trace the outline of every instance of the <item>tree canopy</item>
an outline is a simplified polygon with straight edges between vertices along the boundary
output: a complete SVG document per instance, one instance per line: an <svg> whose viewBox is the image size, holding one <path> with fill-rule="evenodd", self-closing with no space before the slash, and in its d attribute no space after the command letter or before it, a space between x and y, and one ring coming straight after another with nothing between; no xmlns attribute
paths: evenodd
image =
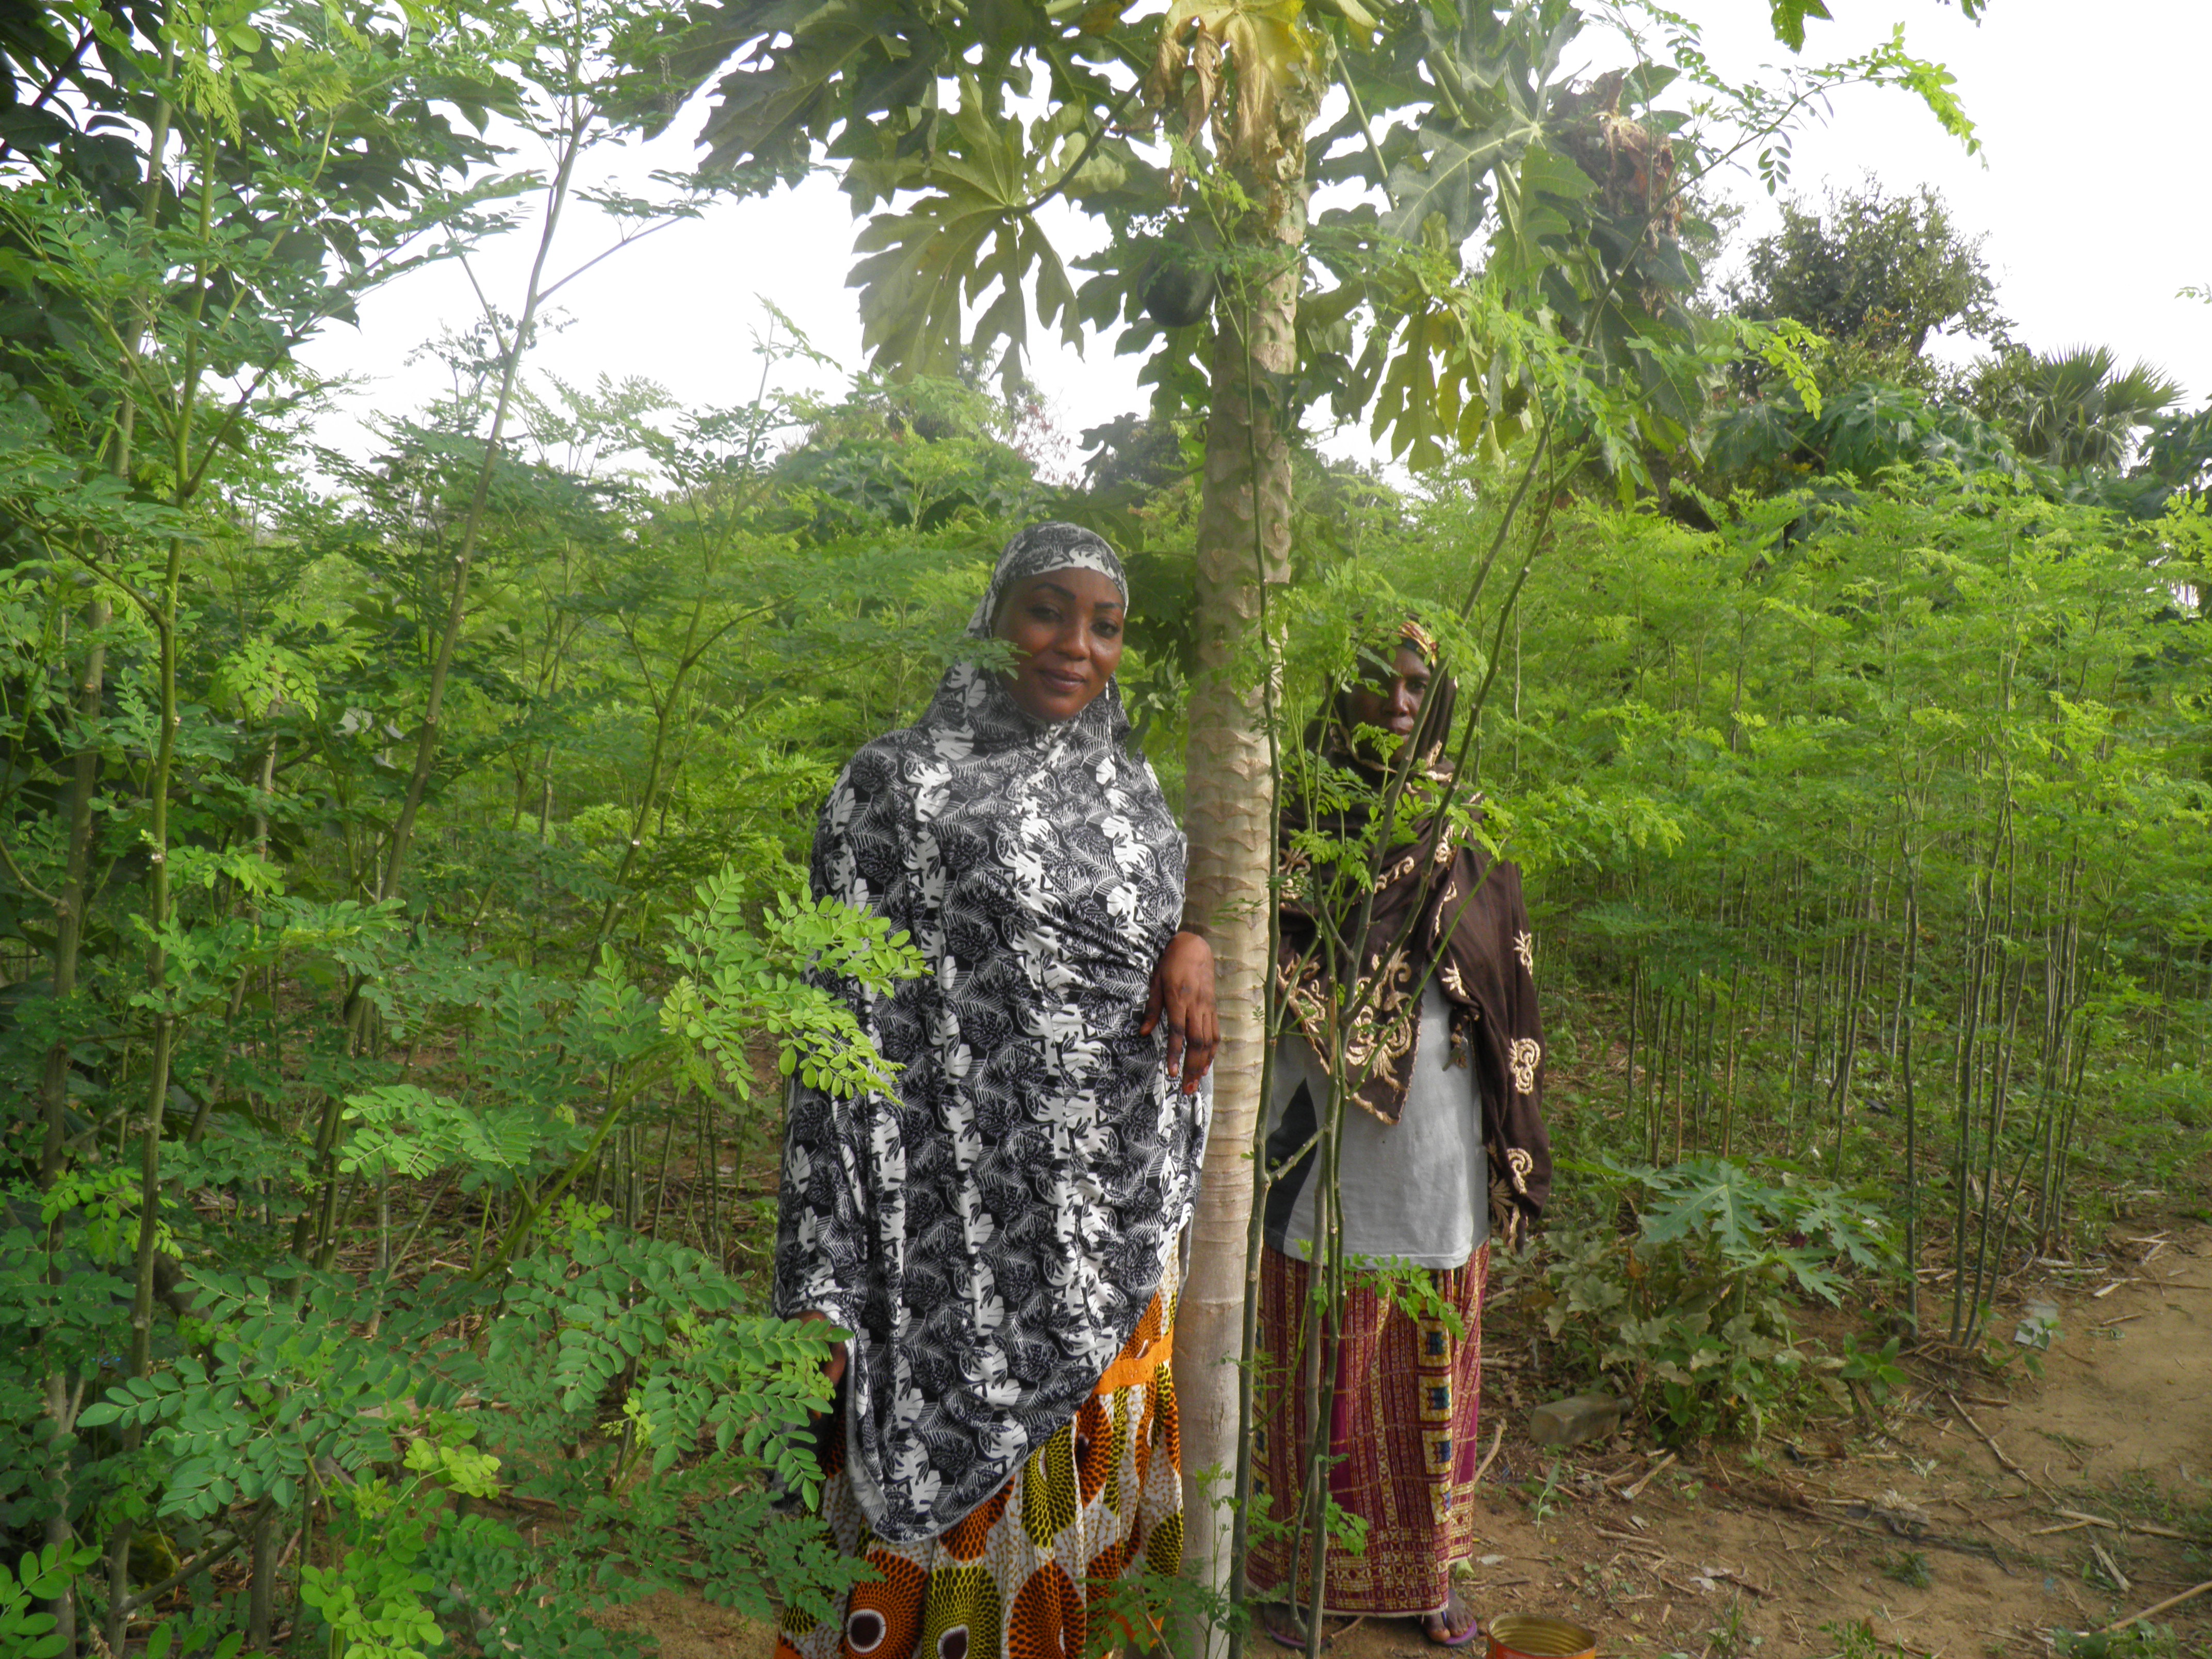
<svg viewBox="0 0 2212 1659"><path fill-rule="evenodd" d="M1874 179L1846 190L1831 189L1818 206L1800 198L1781 204L1781 225L1746 250L1741 272L1727 285L1726 301L1739 315L1766 320L1789 318L1820 335L1831 347L1819 374L1827 387L1876 378L1929 391L1942 389L1950 376L1923 356L1931 337L1937 333L1999 345L2008 335L1981 251L1983 239L1960 234L1940 195L1924 186L1917 193L1891 196Z"/></svg>

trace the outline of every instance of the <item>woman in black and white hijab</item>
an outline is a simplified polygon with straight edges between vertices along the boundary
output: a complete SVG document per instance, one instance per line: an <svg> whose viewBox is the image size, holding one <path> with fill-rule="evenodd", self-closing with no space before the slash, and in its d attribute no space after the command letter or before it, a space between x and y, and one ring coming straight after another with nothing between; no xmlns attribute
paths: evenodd
<svg viewBox="0 0 2212 1659"><path fill-rule="evenodd" d="M830 1369L842 1381L822 1509L839 1548L866 1558L880 1577L853 1590L840 1620L787 1625L780 1646L805 1659L1080 1653L1094 1590L1139 1563L1173 1572L1182 1546L1178 1445L1168 1355L1176 1288L1176 1243L1192 1206L1206 1139L1209 1094L1200 1087L1217 1041L1211 951L1181 930L1185 846L1148 764L1125 746L1128 728L1113 677L1121 656L1127 591L1118 558L1101 538L1069 524L1042 524L1009 543L968 631L1012 646L1009 668L956 664L919 723L867 744L848 765L820 814L812 857L813 890L876 912L910 934L930 970L884 999L843 986L861 1025L898 1071L896 1092L842 1099L795 1085L789 1102L775 1270L775 1308L784 1317L825 1317L853 1334Z"/></svg>

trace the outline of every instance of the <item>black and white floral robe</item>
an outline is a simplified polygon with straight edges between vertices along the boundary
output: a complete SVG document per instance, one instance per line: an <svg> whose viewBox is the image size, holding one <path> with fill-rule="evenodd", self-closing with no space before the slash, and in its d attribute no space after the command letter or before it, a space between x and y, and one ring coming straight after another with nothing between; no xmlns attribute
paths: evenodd
<svg viewBox="0 0 2212 1659"><path fill-rule="evenodd" d="M869 1036L900 1070L897 1092L842 1100L797 1085L789 1098L775 1272L775 1306L785 1317L817 1310L852 1332L845 1440L856 1497L878 1535L902 1543L940 1533L992 1495L1030 1451L1071 1419L1136 1326L1189 1214L1204 1148L1210 1095L1184 1096L1164 1075L1164 1029L1139 1036L1151 975L1181 917L1186 848L1148 764L1124 746L1128 726L1113 685L1071 721L1048 725L1018 708L994 673L966 662L948 672L921 720L867 744L849 763L820 813L812 856L812 889L885 916L912 936L931 971L881 1000L842 986ZM1011 544L969 631L987 637L1001 595L1022 576L1080 565L1122 579L1105 543L1070 526L1042 526Z"/></svg>

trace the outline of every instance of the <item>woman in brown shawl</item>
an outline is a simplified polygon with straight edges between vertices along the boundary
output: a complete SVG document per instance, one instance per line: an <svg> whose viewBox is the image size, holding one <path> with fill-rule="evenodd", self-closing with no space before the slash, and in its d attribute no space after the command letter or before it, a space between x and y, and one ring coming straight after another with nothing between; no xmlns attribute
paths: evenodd
<svg viewBox="0 0 2212 1659"><path fill-rule="evenodd" d="M1261 1414L1254 1496L1270 1517L1249 1570L1268 1627L1285 1645L1304 1646L1304 1618L1313 1604L1311 1450L1326 1397L1329 1498L1366 1526L1360 1552L1331 1541L1323 1571L1323 1608L1333 1614L1417 1617L1431 1642L1455 1647L1474 1641L1478 1622L1451 1588L1451 1566L1471 1553L1480 1378L1480 1312L1492 1237L1517 1244L1548 1196L1551 1163L1540 1108L1544 1052L1533 975L1534 945L1516 871L1467 841L1468 816L1445 811L1453 780L1439 768L1451 721L1451 691L1428 633L1411 621L1385 648L1367 653L1362 682L1339 692L1308 741L1318 776L1352 787L1356 804L1328 813L1287 813L1279 978L1291 1014L1273 1063L1260 1334ZM1314 1278L1331 1232L1340 1239L1343 1295L1334 1342ZM1333 1052L1343 1086L1333 1196L1325 1171ZM1373 902L1360 927L1364 881L1343 877L1353 864L1374 871ZM1392 833L1371 833L1376 805L1397 793Z"/></svg>

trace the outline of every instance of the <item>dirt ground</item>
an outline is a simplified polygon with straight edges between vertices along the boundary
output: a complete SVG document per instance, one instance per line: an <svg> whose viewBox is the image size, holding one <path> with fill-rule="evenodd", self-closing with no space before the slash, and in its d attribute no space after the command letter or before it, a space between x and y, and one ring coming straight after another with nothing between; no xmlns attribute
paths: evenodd
<svg viewBox="0 0 2212 1659"><path fill-rule="evenodd" d="M2212 1578L2212 1229L2198 1225L2118 1236L2112 1257L2001 1296L1995 1328L2009 1334L2029 1298L2055 1301L2061 1316L2039 1381L2014 1366L2008 1392L1979 1376L1962 1381L1923 1356L1884 1431L1838 1439L1809 1434L1793 1445L1771 1437L1755 1452L1664 1461L1625 1436L1566 1455L1547 1503L1533 1495L1553 1459L1520 1437L1529 1409L1549 1396L1501 1362L1488 1377L1488 1414L1507 1430L1484 1487L1483 1540L1467 1592L1485 1619L1510 1612L1548 1613L1593 1627L1602 1655L1698 1659L1887 1659L2048 1655L2054 1630L2094 1631ZM628 1610L622 1622L653 1632L664 1659L769 1659L772 1632L693 1598L662 1595ZM1410 1621L1331 1621L1335 1659L1425 1659L1435 1653ZM2212 1591L2160 1614L2182 1656L2212 1655Z"/></svg>
<svg viewBox="0 0 2212 1659"><path fill-rule="evenodd" d="M658 1644L659 1659L771 1659L776 1641L774 1628L748 1620L696 1596L671 1592L662 1592L599 1617L606 1627L648 1632Z"/></svg>
<svg viewBox="0 0 2212 1659"><path fill-rule="evenodd" d="M1560 1504L1540 1522L1519 1484L1549 1464L1514 1434L1533 1399L1510 1413L1470 1598L1484 1614L1545 1612L1594 1627L1601 1653L1740 1659L1741 1656L2047 1654L2054 1629L2095 1630L2212 1577L2212 1228L2130 1236L2111 1263L2001 1300L1998 1327L2009 1334L2029 1297L2057 1302L2061 1319L2039 1382L2021 1374L2006 1398L1984 1379L1961 1382L1923 1364L1887 1432L1666 1465L1632 1500L1624 1494L1657 1460L1626 1442L1570 1458ZM1332 1650L1347 1659L1412 1659L1429 1650L1410 1624L1381 1622L1344 1632ZM2174 1630L2180 1654L2212 1653L2212 1592L2156 1617ZM2143 1524L2193 1535L2200 1543L2135 1529Z"/></svg>

